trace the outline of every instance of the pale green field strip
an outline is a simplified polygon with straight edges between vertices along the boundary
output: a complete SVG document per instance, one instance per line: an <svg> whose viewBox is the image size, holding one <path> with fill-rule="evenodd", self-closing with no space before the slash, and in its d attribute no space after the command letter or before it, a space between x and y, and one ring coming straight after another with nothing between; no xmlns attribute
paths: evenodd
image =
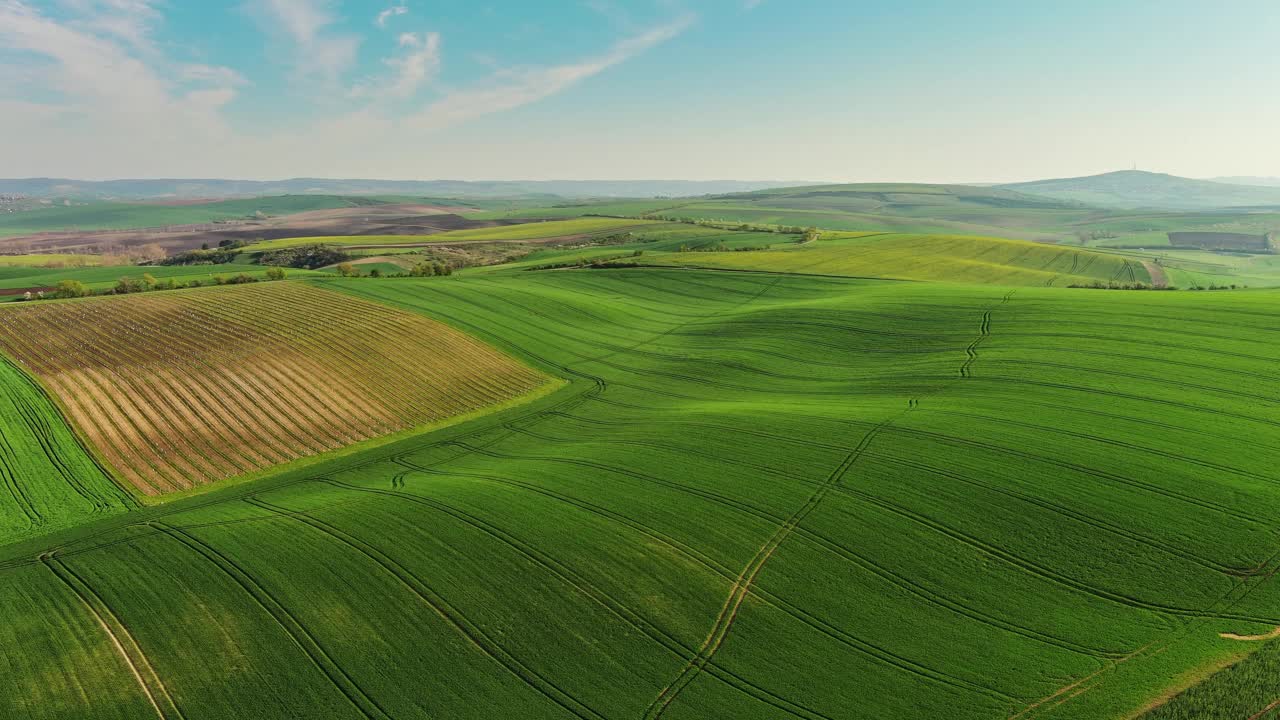
<svg viewBox="0 0 1280 720"><path fill-rule="evenodd" d="M1280 624L1277 449L1280 292L1128 293L896 283L786 274L641 269L523 273L449 278L315 281L324 287L442 320L572 384L541 400L440 432L1 550L0 637L9 680L0 686L0 713L36 718L85 717L568 718L1117 718L1138 711L1182 677L1241 654L1220 632L1265 633Z"/></svg>
<svg viewBox="0 0 1280 720"><path fill-rule="evenodd" d="M528 241L579 237L643 229L663 224L657 221L608 218L580 218L569 220L540 222L452 231L429 235L330 236L279 239L253 244L250 249L255 252L309 244L324 244L346 246L379 246L441 244L469 242Z"/></svg>
<svg viewBox="0 0 1280 720"><path fill-rule="evenodd" d="M30 254L28 255L0 255L0 267L25 267L36 268L65 267L71 265L100 265L102 258L96 255L48 254Z"/></svg>
<svg viewBox="0 0 1280 720"><path fill-rule="evenodd" d="M1114 255L1069 247L995 238L960 236L862 233L833 235L816 243L757 252L705 253L685 253L646 257L644 262L710 268L803 273L871 278L938 281L1013 286L1041 286L1058 287L1095 282L1150 283L1151 277L1141 262Z"/></svg>

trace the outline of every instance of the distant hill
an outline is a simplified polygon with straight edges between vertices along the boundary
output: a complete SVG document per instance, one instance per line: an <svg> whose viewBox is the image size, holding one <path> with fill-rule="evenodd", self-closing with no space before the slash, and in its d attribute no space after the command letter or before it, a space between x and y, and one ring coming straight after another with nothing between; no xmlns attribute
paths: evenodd
<svg viewBox="0 0 1280 720"><path fill-rule="evenodd" d="M1142 171L1120 171L1093 176L1038 181L1000 185L999 188L1063 200L1076 201L1104 207L1131 208L1155 208L1187 210L1255 206L1280 205L1280 188L1199 180Z"/></svg>
<svg viewBox="0 0 1280 720"><path fill-rule="evenodd" d="M814 185L763 189L750 192L726 193L716 199L738 199L758 201L773 201L784 200L790 203L861 205L866 209L883 207L887 205L904 207L971 204L989 207L1009 207L1051 209L1073 209L1082 207L1082 203L1073 200L1043 197L998 187L909 183L862 183L860 184Z"/></svg>
<svg viewBox="0 0 1280 720"><path fill-rule="evenodd" d="M1213 182L1242 185L1280 187L1280 177L1237 176L1225 177L1210 178Z"/></svg>
<svg viewBox="0 0 1280 720"><path fill-rule="evenodd" d="M657 196L686 197L749 191L795 184L769 181L692 181L670 180L604 181L454 181L450 180L410 181L299 178L273 181L206 179L176 179L88 181L54 178L27 178L23 179L0 179L0 194L64 198L118 200L250 197L284 195L405 195L462 198L526 197L554 199L564 198L653 197Z"/></svg>

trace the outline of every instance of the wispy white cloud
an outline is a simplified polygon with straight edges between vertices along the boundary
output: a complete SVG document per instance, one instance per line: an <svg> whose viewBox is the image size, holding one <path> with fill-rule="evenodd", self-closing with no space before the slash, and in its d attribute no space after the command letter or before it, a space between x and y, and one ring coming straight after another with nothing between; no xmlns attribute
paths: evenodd
<svg viewBox="0 0 1280 720"><path fill-rule="evenodd" d="M419 33L406 32L399 35L397 41L400 54L384 59L383 63L390 69L389 77L362 81L352 88L350 95L356 98L389 98L402 100L412 98L439 73L441 65L441 38L437 32Z"/></svg>
<svg viewBox="0 0 1280 720"><path fill-rule="evenodd" d="M157 0L60 0L60 4L70 12L72 19L69 23L74 27L96 34L106 35L123 41L134 49L149 54L155 54L157 50L153 41L152 33L161 17Z"/></svg>
<svg viewBox="0 0 1280 720"><path fill-rule="evenodd" d="M422 129L436 129L455 125L477 117L507 111L533 103L557 94L589 78L599 74L681 34L693 24L695 17L687 14L672 22L621 40L602 55L578 62L554 66L499 69L484 83L477 87L454 91L429 105L407 121L406 125Z"/></svg>
<svg viewBox="0 0 1280 720"><path fill-rule="evenodd" d="M385 28L389 20L393 17L403 15L408 13L408 9L405 5L402 4L389 7L379 12L375 19L375 23L378 27Z"/></svg>
<svg viewBox="0 0 1280 720"><path fill-rule="evenodd" d="M243 86L249 84L248 80L236 70L220 66L212 66L204 64L184 64L179 67L179 77L185 81L211 84L216 86L229 88Z"/></svg>
<svg viewBox="0 0 1280 720"><path fill-rule="evenodd" d="M298 76L315 78L332 85L337 84L354 63L361 39L353 34L334 31L338 20L328 0L266 0L246 5L246 9L259 20L266 30L290 42L295 55L294 66Z"/></svg>
<svg viewBox="0 0 1280 720"><path fill-rule="evenodd" d="M5 89L12 97L0 97L5 106L23 105L28 115L24 118L0 113L0 130L38 120L41 136L67 138L75 132L56 133L52 128L89 125L95 138L112 138L111 146L128 146L143 141L150 147L168 146L169 151L225 135L227 129L219 110L234 99L242 78L232 70L206 65L183 65L155 56L157 44L152 41L149 3L126 0L101 0L67 5L76 15L52 18L24 0L0 0L0 46L10 52L4 72L26 77L29 86L51 97L38 103L27 102L22 87ZM120 13L118 24L106 25L95 21L110 5ZM134 21L125 16L135 12Z"/></svg>

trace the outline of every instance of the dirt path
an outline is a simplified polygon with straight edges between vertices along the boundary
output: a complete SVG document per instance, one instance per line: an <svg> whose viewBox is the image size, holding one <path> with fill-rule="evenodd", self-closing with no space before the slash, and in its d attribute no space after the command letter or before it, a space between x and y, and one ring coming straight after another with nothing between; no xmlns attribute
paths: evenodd
<svg viewBox="0 0 1280 720"><path fill-rule="evenodd" d="M1280 626L1267 633L1256 635L1240 635L1233 633L1219 633L1221 638L1240 641L1262 641L1280 638Z"/></svg>
<svg viewBox="0 0 1280 720"><path fill-rule="evenodd" d="M1163 288L1168 287L1168 277L1163 267L1156 262L1143 260L1142 263L1151 277L1152 285L1157 288Z"/></svg>

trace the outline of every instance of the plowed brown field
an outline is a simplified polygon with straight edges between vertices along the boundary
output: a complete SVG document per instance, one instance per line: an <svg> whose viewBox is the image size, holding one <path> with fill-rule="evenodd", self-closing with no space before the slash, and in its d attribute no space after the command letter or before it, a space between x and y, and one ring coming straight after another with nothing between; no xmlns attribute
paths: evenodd
<svg viewBox="0 0 1280 720"><path fill-rule="evenodd" d="M519 396L545 383L549 378L460 332L426 318L302 284L277 283L22 306L2 311L0 349L17 359L52 391L72 420L120 476L149 496L186 489L476 410Z"/></svg>

